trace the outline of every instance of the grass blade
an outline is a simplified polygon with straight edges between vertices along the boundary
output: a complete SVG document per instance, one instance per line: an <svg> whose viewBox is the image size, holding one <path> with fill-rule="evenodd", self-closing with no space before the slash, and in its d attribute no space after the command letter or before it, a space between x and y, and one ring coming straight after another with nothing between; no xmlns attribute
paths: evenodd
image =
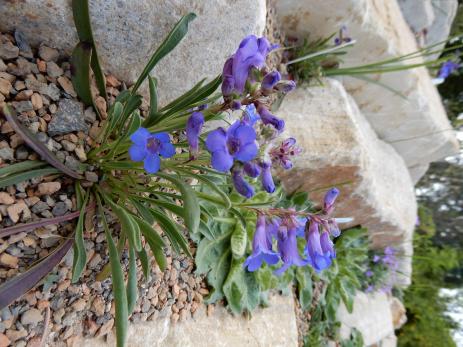
<svg viewBox="0 0 463 347"><path fill-rule="evenodd" d="M129 268L127 286L127 294L128 314L131 315L135 306L138 297L137 278L136 254L134 248L131 246L129 246Z"/></svg>
<svg viewBox="0 0 463 347"><path fill-rule="evenodd" d="M90 194L90 190L88 190L86 194L81 208L79 217L76 228L75 235L75 241L73 246L74 250L73 264L72 271L72 283L76 283L79 279L86 265L87 259L83 235L84 224L85 214L85 208L89 198Z"/></svg>
<svg viewBox="0 0 463 347"><path fill-rule="evenodd" d="M61 173L61 171L55 168L48 167L50 168L39 169L25 172L18 174L8 176L0 179L0 188L7 187L24 181L32 178L53 174Z"/></svg>
<svg viewBox="0 0 463 347"><path fill-rule="evenodd" d="M196 18L196 14L190 13L180 19L164 41L158 48L150 59L148 63L145 67L134 86L131 93L135 93L143 82L147 77L151 71L160 60L174 49L187 33L189 24L192 20Z"/></svg>
<svg viewBox="0 0 463 347"><path fill-rule="evenodd" d="M143 273L145 280L148 280L150 272L150 262L146 251L143 247L141 251L137 253L139 259L142 266Z"/></svg>
<svg viewBox="0 0 463 347"><path fill-rule="evenodd" d="M108 227L101 201L98 195L97 196L98 207L103 224L108 245L108 249L111 268L113 292L115 301L115 317L116 331L117 347L124 347L127 336L128 315L128 307L126 291L123 272L119 260L119 254Z"/></svg>
<svg viewBox="0 0 463 347"><path fill-rule="evenodd" d="M94 73L95 79L100 95L106 99L106 84L105 79L99 60L95 44L93 37L91 23L90 19L89 12L88 0L73 0L72 3L73 16L74 22L80 41L90 43L92 46L93 53L91 57L91 63L92 69Z"/></svg>
<svg viewBox="0 0 463 347"><path fill-rule="evenodd" d="M143 127L147 128L156 124L158 116L159 116L158 112L158 108L157 89L156 91L157 84L156 79L150 76L148 76L149 85L150 101L150 108L148 117L147 117L143 123Z"/></svg>
<svg viewBox="0 0 463 347"><path fill-rule="evenodd" d="M19 122L11 107L6 104L3 108L3 113L7 120L10 124L15 132L24 140L26 144L36 152L47 162L65 174L71 177L78 179L83 178L78 173L70 169L58 160L56 156L41 142L37 140L33 134Z"/></svg>
<svg viewBox="0 0 463 347"><path fill-rule="evenodd" d="M179 189L181 193L184 206L184 221L186 226L191 233L195 233L198 231L200 219L200 206L194 190L182 181L171 176L161 173L156 173L157 176L162 178L171 182Z"/></svg>
<svg viewBox="0 0 463 347"><path fill-rule="evenodd" d="M90 68L92 52L92 44L84 42L79 42L76 46L73 51L71 58L71 77L72 83L77 94L86 106L93 106L93 98L91 93L90 72Z"/></svg>
<svg viewBox="0 0 463 347"><path fill-rule="evenodd" d="M20 297L31 289L57 265L67 253L71 247L73 242L73 238L70 238L57 247L54 251L41 261L26 271L6 282L0 286L0 309L2 309L10 304L15 300Z"/></svg>
<svg viewBox="0 0 463 347"><path fill-rule="evenodd" d="M6 176L26 171L40 167L45 166L47 162L39 161L25 161L18 163L6 166L7 167L0 168L0 177Z"/></svg>

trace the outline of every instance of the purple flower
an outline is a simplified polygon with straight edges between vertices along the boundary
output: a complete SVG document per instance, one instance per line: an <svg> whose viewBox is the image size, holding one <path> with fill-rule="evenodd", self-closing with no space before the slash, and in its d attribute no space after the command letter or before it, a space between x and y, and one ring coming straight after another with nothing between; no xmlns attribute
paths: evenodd
<svg viewBox="0 0 463 347"><path fill-rule="evenodd" d="M266 162L262 162L261 161L260 166L262 169L261 175L261 179L262 185L265 191L269 193L273 193L275 190L275 186L271 172L271 163Z"/></svg>
<svg viewBox="0 0 463 347"><path fill-rule="evenodd" d="M255 162L253 161L248 161L250 162L246 162L243 167L245 173L250 177L255 178L259 176L261 172L260 166Z"/></svg>
<svg viewBox="0 0 463 347"><path fill-rule="evenodd" d="M324 254L324 255L329 257L332 259L336 258L336 251L335 251L333 242L331 241L329 233L327 231L323 231L321 235L320 240L321 247Z"/></svg>
<svg viewBox="0 0 463 347"><path fill-rule="evenodd" d="M268 237L268 233L266 229L266 220L264 215L259 214L257 220L256 226L256 230L254 234L252 248L253 248L252 253L246 260L243 265L247 270L251 272L255 271L260 268L263 262L265 262L270 265L273 265L279 262L279 257L278 253L274 252L272 249L271 237Z"/></svg>
<svg viewBox="0 0 463 347"><path fill-rule="evenodd" d="M288 230L285 226L281 226L279 230L277 235L278 245L278 249L280 253L283 262L283 266L275 271L274 274L279 276L285 271L292 265L300 266L304 266L308 264L308 260L302 259L299 253L297 245L296 228Z"/></svg>
<svg viewBox="0 0 463 347"><path fill-rule="evenodd" d="M272 114L270 112L265 106L261 105L259 105L257 109L258 112L262 120L262 121L265 125L269 124L273 126L274 128L280 132L284 129L285 123L282 119L278 118Z"/></svg>
<svg viewBox="0 0 463 347"><path fill-rule="evenodd" d="M232 179L235 189L242 195L247 198L251 198L254 194L254 190L252 186L244 179L242 170L236 169L232 171Z"/></svg>
<svg viewBox="0 0 463 347"><path fill-rule="evenodd" d="M267 90L272 90L275 85L281 80L281 75L278 71L274 71L265 75L261 83L261 86L264 91Z"/></svg>
<svg viewBox="0 0 463 347"><path fill-rule="evenodd" d="M254 159L258 152L258 147L256 141L256 134L255 130L244 122L237 120L226 132L223 128L219 128L208 134L206 141L206 146L211 154L211 163L213 168L222 172L227 172L232 166L234 160L238 160L244 163Z"/></svg>
<svg viewBox="0 0 463 347"><path fill-rule="evenodd" d="M284 169L291 169L292 167L291 157L301 153L301 149L295 145L296 141L294 138L289 138L283 141L279 147L273 149L270 153L273 162L279 163Z"/></svg>
<svg viewBox="0 0 463 347"><path fill-rule="evenodd" d="M370 269L365 272L365 276L369 278L373 276L373 273Z"/></svg>
<svg viewBox="0 0 463 347"><path fill-rule="evenodd" d="M365 290L365 293L369 293L373 292L374 288L374 287L373 285L369 285Z"/></svg>
<svg viewBox="0 0 463 347"><path fill-rule="evenodd" d="M331 265L331 259L335 257L330 253L330 247L325 242L325 246L327 250L326 254L323 249L321 244L321 240L319 230L319 225L316 221L311 221L309 225L309 230L306 236L307 238L307 243L306 247L305 252L308 256L311 264L314 269L318 272L327 268ZM332 251L334 252L334 248Z"/></svg>
<svg viewBox="0 0 463 347"><path fill-rule="evenodd" d="M334 205L335 201L339 194L339 189L335 188L331 188L325 195L324 200L324 205L323 209L325 214L330 214L334 209Z"/></svg>
<svg viewBox="0 0 463 347"><path fill-rule="evenodd" d="M267 39L263 37L258 39L255 35L250 35L242 40L236 52L225 62L222 75L223 76L222 89L223 96L228 96L235 92L242 94L251 69L254 68L262 68L265 64L265 60L269 52L277 47L276 45L271 45Z"/></svg>
<svg viewBox="0 0 463 347"><path fill-rule="evenodd" d="M133 144L129 149L129 155L131 159L136 162L143 161L145 170L149 173L156 173L160 168L160 156L167 158L172 157L175 153L175 148L170 142L170 136L165 132L155 133L151 133L146 129L141 127L133 133L130 138Z"/></svg>
<svg viewBox="0 0 463 347"><path fill-rule="evenodd" d="M296 88L296 85L295 81L291 80L283 80L285 81L281 81L276 84L275 89L280 92L286 94L290 92Z"/></svg>
<svg viewBox="0 0 463 347"><path fill-rule="evenodd" d="M353 40L349 37L345 35L347 35L347 28L344 24L339 31L339 36L335 38L334 42L335 46L338 46L342 44L343 43L347 43Z"/></svg>
<svg viewBox="0 0 463 347"><path fill-rule="evenodd" d="M374 255L373 259L373 263L378 263L381 259L382 258L378 255Z"/></svg>
<svg viewBox="0 0 463 347"><path fill-rule="evenodd" d="M204 122L204 115L200 112L194 112L188 119L186 127L186 134L190 149L190 157L194 158L198 154L199 150L199 135L203 126Z"/></svg>
<svg viewBox="0 0 463 347"><path fill-rule="evenodd" d="M328 222L328 230L331 236L334 237L338 237L341 233L341 231L338 225L334 219L330 219Z"/></svg>
<svg viewBox="0 0 463 347"><path fill-rule="evenodd" d="M460 68L460 64L456 63L451 60L447 60L449 61L444 62L440 68L438 73L437 78L443 79L444 80L452 74L452 73Z"/></svg>
<svg viewBox="0 0 463 347"><path fill-rule="evenodd" d="M244 122L252 126L254 125L256 121L260 120L260 116L258 115L255 107L254 104L251 104L247 106L243 114L242 119Z"/></svg>

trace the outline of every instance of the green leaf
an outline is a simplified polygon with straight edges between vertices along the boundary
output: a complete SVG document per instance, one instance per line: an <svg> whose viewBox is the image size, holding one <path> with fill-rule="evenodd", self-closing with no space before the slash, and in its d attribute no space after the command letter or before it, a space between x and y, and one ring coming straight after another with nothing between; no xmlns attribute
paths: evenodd
<svg viewBox="0 0 463 347"><path fill-rule="evenodd" d="M296 270L296 277L298 293L298 298L302 309L306 311L310 309L312 301L313 289L311 274L310 270L307 266L305 267L298 267Z"/></svg>
<svg viewBox="0 0 463 347"><path fill-rule="evenodd" d="M115 303L115 319L116 329L117 347L123 347L125 344L127 336L128 316L128 307L126 290L124 282L124 277L119 259L119 254L109 230L103 208L99 197L97 194L97 200L101 217L103 224L108 245L108 249L111 268L113 292Z"/></svg>
<svg viewBox="0 0 463 347"><path fill-rule="evenodd" d="M105 141L111 134L115 128L118 123L121 122L122 114L123 116L123 110L124 108L121 102L116 101L110 109L108 113L108 125L104 138Z"/></svg>
<svg viewBox="0 0 463 347"><path fill-rule="evenodd" d="M155 78L150 76L148 76L149 85L150 101L150 108L148 116L143 123L143 127L147 128L156 124L158 116L159 116L158 111L158 103L156 85L157 87L157 82Z"/></svg>
<svg viewBox="0 0 463 347"><path fill-rule="evenodd" d="M242 224L237 222L235 226L235 228L231 237L231 248L233 256L233 257L238 259L243 257L246 251L247 237L246 229L244 228Z"/></svg>
<svg viewBox="0 0 463 347"><path fill-rule="evenodd" d="M246 311L250 312L256 308L260 301L259 290L259 286L256 280L254 273L246 271L243 267L243 259L240 260L234 259L231 266L229 273L223 286L223 292L227 300L228 305L234 314L240 314Z"/></svg>
<svg viewBox="0 0 463 347"><path fill-rule="evenodd" d="M139 259L142 266L143 274L145 278L145 280L148 280L150 272L150 261L146 251L143 247L141 251L137 253Z"/></svg>
<svg viewBox="0 0 463 347"><path fill-rule="evenodd" d="M124 209L114 203L107 195L103 193L102 195L106 202L111 208L114 213L118 218L121 223L121 227L122 231L126 234L129 241L129 245L135 248L136 251L140 251L142 247L141 242L140 229L137 222L133 220L132 216ZM101 189L97 188L101 194L102 193Z"/></svg>
<svg viewBox="0 0 463 347"><path fill-rule="evenodd" d="M93 106L93 98L91 93L90 70L90 66L92 54L92 44L84 42L79 42L74 49L71 58L71 77L72 83L77 94L86 106Z"/></svg>
<svg viewBox="0 0 463 347"><path fill-rule="evenodd" d="M187 33L189 23L197 16L193 13L190 13L182 17L169 34L153 55L142 72L137 81L132 89L132 93L136 92L142 83L147 77L151 71L162 58L172 51L183 38Z"/></svg>
<svg viewBox="0 0 463 347"><path fill-rule="evenodd" d="M83 234L85 215L85 208L87 204L90 194L90 190L88 190L86 194L80 210L80 215L76 226L75 237L75 241L73 246L74 252L73 256L72 279L72 283L76 283L79 279L86 265L87 260L87 256L84 241Z"/></svg>
<svg viewBox="0 0 463 347"><path fill-rule="evenodd" d="M84 202L85 194L84 196L84 191L79 181L76 181L75 184L75 191L77 203L77 208L80 209L82 208Z"/></svg>
<svg viewBox="0 0 463 347"><path fill-rule="evenodd" d="M74 22L80 41L88 43L92 45L93 53L91 59L91 64L95 77L96 82L100 95L106 99L106 86L104 74L101 67L93 37L91 23L89 13L88 0L72 0L72 6Z"/></svg>
<svg viewBox="0 0 463 347"><path fill-rule="evenodd" d="M156 175L162 178L171 182L179 189L183 199L185 215L184 216L184 221L186 226L191 233L195 233L198 231L200 219L200 206L197 198L195 193L192 188L180 180L173 177L169 175L161 173L157 173Z"/></svg>
<svg viewBox="0 0 463 347"><path fill-rule="evenodd" d="M0 177L6 176L26 171L47 165L47 163L43 161L33 161L27 160L29 161L25 161L18 163L9 165L2 168L0 168Z"/></svg>
<svg viewBox="0 0 463 347"><path fill-rule="evenodd" d="M32 178L43 176L51 174L56 174L61 172L58 169L49 167L50 168L39 169L28 171L22 173L10 175L6 177L0 179L0 188L2 188L14 185Z"/></svg>
<svg viewBox="0 0 463 347"><path fill-rule="evenodd" d="M128 314L131 315L135 306L138 297L137 278L136 254L134 248L131 246L129 246L129 268L127 286L127 296L128 310Z"/></svg>
<svg viewBox="0 0 463 347"><path fill-rule="evenodd" d="M130 123L127 128L125 135L126 138L133 134L136 130L140 128L142 121L139 113L138 110L135 110L132 115L130 122Z"/></svg>

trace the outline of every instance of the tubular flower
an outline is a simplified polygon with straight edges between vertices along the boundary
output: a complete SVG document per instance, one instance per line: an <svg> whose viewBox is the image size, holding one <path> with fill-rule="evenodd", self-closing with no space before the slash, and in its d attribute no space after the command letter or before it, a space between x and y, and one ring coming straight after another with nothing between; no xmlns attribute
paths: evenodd
<svg viewBox="0 0 463 347"><path fill-rule="evenodd" d="M278 253L274 252L272 249L271 237L268 237L268 233L266 229L266 220L264 215L259 214L257 219L256 228L253 239L252 248L252 253L246 260L243 265L247 270L251 272L255 271L261 267L263 262L265 262L270 265L274 265L279 261L279 257Z"/></svg>
<svg viewBox="0 0 463 347"><path fill-rule="evenodd" d="M261 83L261 87L264 91L268 91L273 89L273 88L281 79L281 74L277 71L273 71L265 75Z"/></svg>
<svg viewBox="0 0 463 347"><path fill-rule="evenodd" d="M278 231L277 237L278 245L278 249L280 253L283 262L283 266L275 271L275 275L281 275L285 271L292 265L300 266L304 266L308 264L307 260L301 258L298 251L296 233L296 229L287 229L286 226L281 226Z"/></svg>
<svg viewBox="0 0 463 347"><path fill-rule="evenodd" d="M260 117L257 113L254 104L251 104L247 106L246 107L242 117L242 121L249 125L253 126L257 120L258 121L260 118Z"/></svg>
<svg viewBox="0 0 463 347"><path fill-rule="evenodd" d="M248 161L250 162L246 162L243 167L244 168L244 172L250 177L255 178L259 176L261 172L260 166L256 163L253 161Z"/></svg>
<svg viewBox="0 0 463 347"><path fill-rule="evenodd" d="M461 66L461 65L451 60L447 60L449 61L444 62L440 68L438 73L437 78L444 80L451 75L454 71L458 70Z"/></svg>
<svg viewBox="0 0 463 347"><path fill-rule="evenodd" d="M223 128L219 128L213 131L207 136L206 143L207 148L211 154L211 161L212 167L221 172L227 172L232 166L235 159L244 163L245 163L255 158L258 152L258 147L256 141L256 134L255 130L244 122L237 120L226 132Z"/></svg>
<svg viewBox="0 0 463 347"><path fill-rule="evenodd" d="M323 249L321 244L321 240L319 230L319 224L314 221L310 221L308 233L306 234L307 242L305 252L308 256L311 264L314 269L318 272L327 268L331 265L331 259L333 258L329 252L325 253Z"/></svg>
<svg viewBox="0 0 463 347"><path fill-rule="evenodd" d="M240 194L249 199L250 198L254 195L254 190L252 186L244 179L242 170L238 169L234 169L232 173L232 180L235 188Z"/></svg>
<svg viewBox="0 0 463 347"><path fill-rule="evenodd" d="M204 123L204 115L200 112L194 112L188 119L186 127L186 134L190 149L190 158L194 158L198 154L199 150L199 136Z"/></svg>
<svg viewBox="0 0 463 347"><path fill-rule="evenodd" d="M336 258L336 252L334 248L334 244L330 238L329 232L325 231L321 233L320 241L321 247L324 254L326 256L332 259Z"/></svg>
<svg viewBox="0 0 463 347"><path fill-rule="evenodd" d="M269 193L273 193L275 190L275 186L271 172L271 164L267 162L262 162L261 161L260 166L262 169L261 175L261 179L262 185L265 191Z"/></svg>
<svg viewBox="0 0 463 347"><path fill-rule="evenodd" d="M287 170L292 168L291 156L292 157L299 154L303 151L295 145L296 141L294 138L289 138L283 141L279 147L273 149L270 153L272 158L272 162L279 163L283 168Z"/></svg>
<svg viewBox="0 0 463 347"><path fill-rule="evenodd" d="M156 173L160 168L160 156L167 158L172 157L175 153L175 147L171 144L169 135L165 132L155 133L151 133L146 129L141 127L132 134L130 138L133 143L129 150L130 159L136 162L143 161L145 170L149 173Z"/></svg>
<svg viewBox="0 0 463 347"><path fill-rule="evenodd" d="M324 200L324 205L323 209L325 214L329 214L333 212L334 208L334 203L340 192L339 189L335 188L331 188L325 195Z"/></svg>
<svg viewBox="0 0 463 347"><path fill-rule="evenodd" d="M261 105L259 105L257 109L258 112L262 120L263 124L267 125L268 124L272 125L274 128L280 132L284 129L285 123L283 120L277 117L270 113L270 112L265 106Z"/></svg>
<svg viewBox="0 0 463 347"><path fill-rule="evenodd" d="M295 81L291 80L285 80L277 83L275 87L276 90L284 94L286 94L290 92L296 88L296 84Z"/></svg>

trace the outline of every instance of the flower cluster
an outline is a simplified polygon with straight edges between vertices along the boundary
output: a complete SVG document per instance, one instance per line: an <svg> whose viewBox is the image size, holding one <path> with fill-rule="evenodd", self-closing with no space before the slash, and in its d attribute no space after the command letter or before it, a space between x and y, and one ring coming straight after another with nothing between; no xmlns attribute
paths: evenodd
<svg viewBox="0 0 463 347"><path fill-rule="evenodd" d="M450 75L462 67L462 64L454 61L450 59L443 63L439 69L437 76L433 80L434 84L440 84L444 82Z"/></svg>
<svg viewBox="0 0 463 347"><path fill-rule="evenodd" d="M384 292L389 293L391 290L399 264L398 262L396 250L390 246L385 247L382 255L378 254L373 254L371 261L365 272L366 282L364 286L367 293L378 289Z"/></svg>
<svg viewBox="0 0 463 347"><path fill-rule="evenodd" d="M348 37L347 34L347 26L344 25L340 28L338 36L334 39L334 42L335 46L338 46L344 43L347 43L352 41L352 38Z"/></svg>
<svg viewBox="0 0 463 347"><path fill-rule="evenodd" d="M310 265L318 272L328 268L336 256L335 249L331 237L339 236L339 229L334 219L329 217L334 208L334 203L339 193L338 189L334 188L326 193L324 200L324 208L321 215L308 214L303 217L299 216L294 210L274 211L266 217L263 213L259 213L257 218L256 229L253 240L252 254L244 261L244 266L250 271L256 271L264 262L270 265L276 265L280 259L283 265L275 271L275 275L280 275L288 269L291 265L300 266ZM298 245L298 239L303 239L305 244L301 254ZM273 250L273 240L276 240L277 250ZM334 235L332 230L336 231Z"/></svg>

